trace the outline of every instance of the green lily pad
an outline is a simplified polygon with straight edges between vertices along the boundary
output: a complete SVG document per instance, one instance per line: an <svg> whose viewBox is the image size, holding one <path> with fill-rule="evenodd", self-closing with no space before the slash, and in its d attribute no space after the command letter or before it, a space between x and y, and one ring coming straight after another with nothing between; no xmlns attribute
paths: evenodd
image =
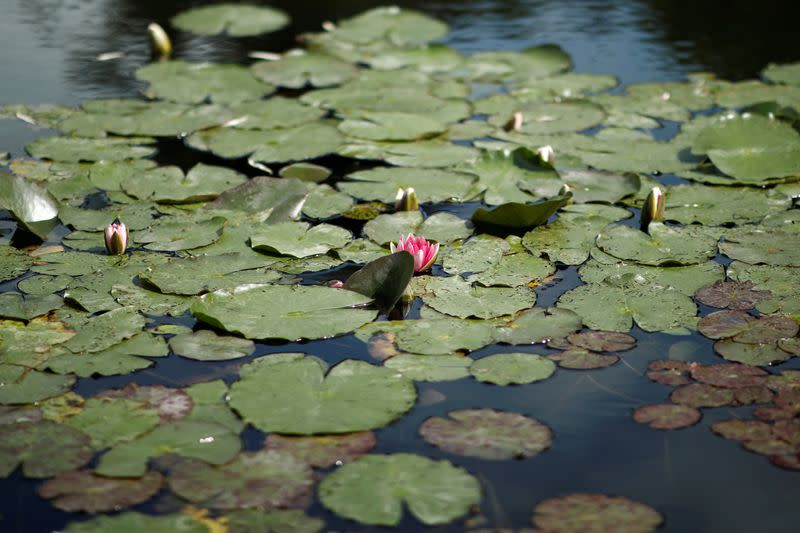
<svg viewBox="0 0 800 533"><path fill-rule="evenodd" d="M39 478L51 477L61 472L81 467L92 458L93 452L89 444L89 437L77 430L48 420L26 422L4 425L0 441L0 477L7 477L21 464L22 472L26 477Z"/></svg>
<svg viewBox="0 0 800 533"><path fill-rule="evenodd" d="M65 347L74 353L85 352L95 352L106 349L123 340L130 338L144 328L145 318L131 308L119 308L93 318L81 328L79 332L65 343Z"/></svg>
<svg viewBox="0 0 800 533"><path fill-rule="evenodd" d="M6 209L12 213L15 219L27 229L42 239L46 239L48 234L56 226L59 206L53 197L45 190L23 178L0 172L0 208Z"/></svg>
<svg viewBox="0 0 800 533"><path fill-rule="evenodd" d="M148 138L117 138L113 137L96 139L88 138L53 136L55 137L42 137L29 144L26 148L30 154L34 157L63 162L96 161L106 160L115 161L144 158L156 153L156 147L148 146L153 140Z"/></svg>
<svg viewBox="0 0 800 533"><path fill-rule="evenodd" d="M419 427L419 433L426 442L454 454L495 460L528 458L537 455L550 446L552 441L552 433L548 427L534 419L517 413L498 411L491 409L465 409L448 412L448 418L438 417L429 418Z"/></svg>
<svg viewBox="0 0 800 533"><path fill-rule="evenodd" d="M659 223L650 223L648 229L649 235L635 228L619 225L612 226L603 231L597 238L596 245L605 252L620 259L633 261L642 264L655 266L666 265L687 265L700 263L715 256L716 252L718 236L711 232L693 226L681 227L672 227Z"/></svg>
<svg viewBox="0 0 800 533"><path fill-rule="evenodd" d="M732 390L701 383L692 383L676 388L670 395L670 400L674 403L695 408L708 407L716 407L734 404L735 395Z"/></svg>
<svg viewBox="0 0 800 533"><path fill-rule="evenodd" d="M70 417L65 421L65 425L72 427L90 436L92 447L99 451L133 439L155 428L159 423L159 416L158 409L144 403L122 398L89 398L85 403L79 413Z"/></svg>
<svg viewBox="0 0 800 533"><path fill-rule="evenodd" d="M475 148L454 144L440 140L424 140L411 142L374 142L362 141L357 143L353 142L340 148L338 152L341 156L370 160L381 159L392 165L404 167L429 168L442 168L460 164L467 164L475 161L480 153Z"/></svg>
<svg viewBox="0 0 800 533"><path fill-rule="evenodd" d="M351 137L376 141L408 141L427 138L436 136L446 131L447 127L440 122L421 114L390 112L365 112L357 116L347 118L339 126L340 131Z"/></svg>
<svg viewBox="0 0 800 533"><path fill-rule="evenodd" d="M358 69L353 65L328 55L316 52L293 51L274 61L264 61L255 63L251 67L251 71L255 77L265 82L278 86L299 89L309 85L313 87L323 87L342 84L358 75Z"/></svg>
<svg viewBox="0 0 800 533"><path fill-rule="evenodd" d="M519 102L513 111L522 113L523 120L519 131L524 134L535 135L548 135L566 132L574 132L587 129L599 124L605 119L605 114L602 108L589 102L577 100L572 100L558 103L531 102L533 103ZM501 128L510 118L509 113L492 114L488 118L489 123Z"/></svg>
<svg viewBox="0 0 800 533"><path fill-rule="evenodd" d="M434 525L447 523L467 513L472 505L480 501L480 487L478 481L465 470L445 461L436 461L418 455L399 453L388 455L368 455L343 466L323 479L320 485L319 496L323 505L338 515L369 525L395 526L401 521L404 505L423 524Z"/></svg>
<svg viewBox="0 0 800 533"><path fill-rule="evenodd" d="M800 64L796 63L780 64L770 63L761 73L763 77L775 83L781 83L791 85L800 85Z"/></svg>
<svg viewBox="0 0 800 533"><path fill-rule="evenodd" d="M332 174L331 170L325 167L311 163L299 162L287 166L280 169L279 173L281 177L298 179L302 181L317 183L324 181ZM291 99L289 102L293 102Z"/></svg>
<svg viewBox="0 0 800 533"><path fill-rule="evenodd" d="M755 289L768 290L772 293L772 297L757 304L756 308L763 313L781 312L800 319L800 303L796 297L798 283L800 283L800 269L796 268L767 265L754 265L735 261L730 264L728 271L729 278L739 281L752 281Z"/></svg>
<svg viewBox="0 0 800 533"><path fill-rule="evenodd" d="M456 380L470 375L469 368L473 361L468 357L453 355L433 355L401 354L390 358L384 363L385 367L395 370L407 378L417 381L427 381L431 382Z"/></svg>
<svg viewBox="0 0 800 533"><path fill-rule="evenodd" d="M465 77L475 81L493 82L498 81L526 81L532 79L545 78L568 70L572 64L570 57L561 47L553 44L546 44L523 50L519 52L504 51L488 52L479 52L472 55L466 66Z"/></svg>
<svg viewBox="0 0 800 533"><path fill-rule="evenodd" d="M451 354L459 350L475 350L492 343L494 339L494 328L485 321L448 319L414 320L397 333L396 339L397 345L401 350L411 353L431 355Z"/></svg>
<svg viewBox="0 0 800 533"><path fill-rule="evenodd" d="M289 178L280 179L263 176L258 176L221 194L217 199L207 205L208 209L223 211L237 211L262 217L269 224L292 220L298 217L308 194L305 184L298 180Z"/></svg>
<svg viewBox="0 0 800 533"><path fill-rule="evenodd" d="M310 517L298 510L273 510L269 511L255 510L240 510L225 514L227 527L230 533L246 533L257 531L264 533L287 533L291 532L302 533L318 533L323 530L325 522L318 518Z"/></svg>
<svg viewBox="0 0 800 533"><path fill-rule="evenodd" d="M330 33L334 39L346 41L353 44L362 45L378 41L384 41L395 46L406 47L418 46L442 38L447 33L448 29L444 23L417 11L392 6L373 8L353 17L340 21Z"/></svg>
<svg viewBox="0 0 800 533"><path fill-rule="evenodd" d="M613 204L625 198L638 192L641 186L640 178L635 173L627 173L619 174L594 170L575 170L560 171L560 176L563 182L569 186L575 202L579 203L592 202L602 202Z"/></svg>
<svg viewBox="0 0 800 533"><path fill-rule="evenodd" d="M669 331L694 326L697 307L690 297L672 288L666 288L630 274L617 278L611 277L601 282L580 286L565 293L558 300L559 308L569 309L580 315L585 325L592 329L626 332L632 327L633 321L645 331Z"/></svg>
<svg viewBox="0 0 800 533"><path fill-rule="evenodd" d="M714 187L696 184L697 185L684 185L668 188L666 195L666 218L686 224L699 223L706 225L741 224L760 221L768 214L782 212L791 206L791 198L769 191L739 187Z"/></svg>
<svg viewBox="0 0 800 533"><path fill-rule="evenodd" d="M176 335L169 340L169 345L173 352L180 356L195 360L208 361L226 360L240 358L252 354L255 349L255 344L250 340L227 336L219 336L212 331L202 330L193 333Z"/></svg>
<svg viewBox="0 0 800 533"><path fill-rule="evenodd" d="M727 439L742 441L765 440L772 438L772 426L763 422L754 420L726 420L713 423L711 426L712 431Z"/></svg>
<svg viewBox="0 0 800 533"><path fill-rule="evenodd" d="M32 295L25 297L18 293L10 292L0 293L0 317L26 321L47 314L63 305L63 300L60 296L51 294L38 296Z"/></svg>
<svg viewBox="0 0 800 533"><path fill-rule="evenodd" d="M540 501L534 509L532 520L537 529L555 533L564 533L581 530L616 531L620 533L647 533L655 530L665 521L662 515L647 505L622 497L588 493L577 493Z"/></svg>
<svg viewBox="0 0 800 533"><path fill-rule="evenodd" d="M649 425L653 429L673 430L688 427L697 423L701 417L700 411L696 408L684 405L668 404L654 404L638 408L633 412L633 417L636 422Z"/></svg>
<svg viewBox="0 0 800 533"><path fill-rule="evenodd" d="M312 472L309 466L283 451L265 450L256 452L240 454L229 463L219 466L212 466L197 460L182 460L171 465L168 481L171 490L186 500L207 507L218 509L298 507L304 507L303 502L310 498L313 485Z"/></svg>
<svg viewBox="0 0 800 533"><path fill-rule="evenodd" d="M4 245L0 245L0 282L7 281L15 278L27 271L33 263L33 257L10 246Z"/></svg>
<svg viewBox="0 0 800 533"><path fill-rule="evenodd" d="M375 200L390 204L394 203L398 188L413 187L421 202L463 201L471 196L475 177L465 173L434 169L378 167L373 169L360 171L348 174L345 181L337 183L337 188L341 191L363 200Z"/></svg>
<svg viewBox="0 0 800 533"><path fill-rule="evenodd" d="M144 244L146 249L156 251L172 251L187 250L208 245L219 239L225 224L225 217L215 217L200 221L179 220L173 221L168 217L163 217L164 222L156 223L147 230L138 232L133 236L136 243Z"/></svg>
<svg viewBox="0 0 800 533"><path fill-rule="evenodd" d="M753 343L745 343L737 342L732 339L718 340L714 345L714 350L725 359L729 361L738 362L753 366L768 366L788 359L793 355L781 349L775 342Z"/></svg>
<svg viewBox="0 0 800 533"><path fill-rule="evenodd" d="M228 168L198 163L184 175L180 168L173 166L155 168L142 173L134 180L123 183L123 188L126 193L136 198L171 204L203 202L215 199L223 191L247 181L246 176Z"/></svg>
<svg viewBox="0 0 800 533"><path fill-rule="evenodd" d="M353 204L353 199L348 195L338 191L329 185L325 184L321 184L311 190L305 203L302 212L306 217L314 219L327 219L335 216L344 214L350 210ZM295 176L295 171L290 174ZM297 175L303 175L298 172Z"/></svg>
<svg viewBox="0 0 800 533"><path fill-rule="evenodd" d="M168 349L163 338L152 336L144 333L137 334L108 348L93 352L65 353L49 358L43 366L61 374L73 373L81 377L89 377L96 374L106 376L127 374L150 366L154 363L144 357L161 357L167 355Z"/></svg>
<svg viewBox="0 0 800 533"><path fill-rule="evenodd" d="M164 62L153 62L136 70L135 77L140 80L150 82L145 94L151 98L159 98L181 103L198 104L208 100L222 104L232 104L250 100L257 100L274 90L273 86L265 84L254 78L247 68L239 65L212 63L190 63L180 60L173 60Z"/></svg>
<svg viewBox="0 0 800 533"><path fill-rule="evenodd" d="M173 533L177 531L184 533L208 533L209 529L205 524L196 521L186 514L178 514L154 516L142 514L142 513L130 511L111 516L101 515L83 522L73 522L66 527L65 533L101 533L112 531L123 533L133 533L145 531L151 533Z"/></svg>
<svg viewBox="0 0 800 533"><path fill-rule="evenodd" d="M539 355L526 353L500 353L481 358L475 361L470 368L470 372L477 380L498 385L525 384L547 379L555 372L555 363Z"/></svg>
<svg viewBox="0 0 800 533"><path fill-rule="evenodd" d="M99 398L126 399L142 403L148 408L154 408L158 410L159 417L162 424L183 419L191 412L193 405L191 397L182 390L157 385L151 386L140 386L134 383L130 383L123 388L104 391L98 395Z"/></svg>
<svg viewBox="0 0 800 533"><path fill-rule="evenodd" d="M16 365L31 367L37 366L57 353L61 353L63 349L60 345L76 334L71 325L58 321L52 321L44 317L34 319L26 323L9 320L0 320L0 351L2 351L4 361ZM20 384L28 383L17 392L27 391L27 386L37 386L38 377L33 381L28 381L28 377L22 373L18 376L16 371L10 372L16 367L8 367L8 371L17 378L21 379ZM62 307L57 313L66 309ZM43 381L47 383L47 375Z"/></svg>
<svg viewBox="0 0 800 533"><path fill-rule="evenodd" d="M181 420L157 427L152 431L129 442L119 444L103 455L96 469L97 473L104 476L137 477L144 475L148 459L169 453L189 458L195 458L213 464L224 464L233 458L240 450L240 441L237 435L216 424Z"/></svg>
<svg viewBox="0 0 800 533"><path fill-rule="evenodd" d="M267 436L264 445L265 449L288 453L301 462L315 467L324 468L351 462L372 450L378 442L375 435L372 431L332 435L310 436L288 436L272 433Z"/></svg>
<svg viewBox="0 0 800 533"><path fill-rule="evenodd" d="M523 252L503 256L492 266L480 273L469 276L467 280L487 287L494 286L500 286L513 287L537 285L556 272L555 266L546 259Z"/></svg>
<svg viewBox="0 0 800 533"><path fill-rule="evenodd" d="M121 510L147 501L159 491L163 482L163 476L157 472L147 472L141 479L118 479L98 476L87 470L76 470L64 472L40 485L37 492L41 497L51 500L53 506L63 511L97 513Z"/></svg>
<svg viewBox="0 0 800 533"><path fill-rule="evenodd" d="M412 382L393 371L356 360L347 360L335 366L326 376L323 367L316 359L306 358L296 361L283 362L265 366L256 366L231 387L229 402L246 420L262 431L294 434L343 433L366 430L384 426L401 415L413 405L416 395ZM269 402L264 402L264 392L269 394Z"/></svg>
<svg viewBox="0 0 800 533"><path fill-rule="evenodd" d="M778 266L789 266L796 267L800 266L800 232L794 232L786 230L781 231L773 228L753 227L744 226L725 234L725 241L720 242L719 247L720 252L735 260L751 264L766 264Z"/></svg>
<svg viewBox="0 0 800 533"><path fill-rule="evenodd" d="M308 223L298 222L283 222L268 226L262 231L251 235L251 245L253 249L301 258L326 253L333 248L342 247L351 240L352 234L347 230L340 227L327 224L319 224L312 227Z"/></svg>
<svg viewBox="0 0 800 533"><path fill-rule="evenodd" d="M58 395L69 390L75 382L75 376L71 375L61 376L29 369L25 367L0 362L0 404L22 404L35 402ZM4 359L8 359L8 354L4 354Z"/></svg>
<svg viewBox="0 0 800 533"><path fill-rule="evenodd" d="M410 253L401 251L384 256L372 261L351 275L341 288L359 293L372 299L383 309L391 309L403 294L414 273L414 258Z"/></svg>
<svg viewBox="0 0 800 533"><path fill-rule="evenodd" d="M773 294L769 291L765 291L753 290L753 283L750 281L739 282L735 281L725 281L719 280L710 285L705 286L695 292L695 298L699 302L712 307L723 308L734 310L744 310L751 309L764 300L769 299Z"/></svg>
<svg viewBox="0 0 800 533"><path fill-rule="evenodd" d="M205 291L232 288L243 283L265 283L277 280L278 274L258 268L268 264L269 260L257 256L229 253L211 256L200 256L193 258L174 258L164 264L152 266L140 274L139 278L163 293L185 295L199 294Z"/></svg>
<svg viewBox="0 0 800 533"><path fill-rule="evenodd" d="M511 321L498 327L496 334L498 342L505 342L511 344L530 344L543 343L553 340L565 339L569 334L581 328L581 318L571 310L553 307L547 309L534 307L519 314Z"/></svg>
<svg viewBox="0 0 800 533"><path fill-rule="evenodd" d="M533 307L536 300L536 293L528 287L487 287L475 286L457 276L446 278L438 278L428 283L427 288L433 295L424 297L424 302L439 312L462 318L475 317L485 319L514 314L520 310Z"/></svg>
<svg viewBox="0 0 800 533"><path fill-rule="evenodd" d="M226 3L212 5L193 8L182 12L172 18L171 23L176 27L181 30L201 35L213 35L225 32L232 37L239 37L250 36L273 32L282 28L289 24L289 16L284 12L276 8L244 4Z"/></svg>

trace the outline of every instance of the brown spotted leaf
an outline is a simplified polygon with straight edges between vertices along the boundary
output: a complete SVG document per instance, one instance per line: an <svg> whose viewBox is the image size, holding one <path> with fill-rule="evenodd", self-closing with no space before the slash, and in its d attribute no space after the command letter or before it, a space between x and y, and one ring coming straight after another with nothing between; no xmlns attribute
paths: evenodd
<svg viewBox="0 0 800 533"><path fill-rule="evenodd" d="M752 290L753 284L751 281L738 282L740 281L717 281L712 284L706 286L699 289L695 292L695 298L699 302L712 307L721 308L725 308L733 310L744 310L751 309L761 301L771 298L772 294L769 290Z"/></svg>
<svg viewBox="0 0 800 533"><path fill-rule="evenodd" d="M50 502L57 508L67 512L81 511L91 513L117 511L147 501L160 490L164 478L159 472L151 471L140 478L115 478L99 476L88 470L75 470L62 473L41 485L37 492L44 498L54 500Z"/></svg>
<svg viewBox="0 0 800 533"><path fill-rule="evenodd" d="M549 359L557 362L560 367L564 368L585 370L602 368L610 366L618 362L620 357L613 355L606 355L594 353L582 348L572 348L565 351L548 356Z"/></svg>
<svg viewBox="0 0 800 533"><path fill-rule="evenodd" d="M716 407L733 404L735 399L734 393L732 390L701 383L693 383L676 388L670 395L670 400L677 404L698 408L703 407Z"/></svg>
<svg viewBox="0 0 800 533"><path fill-rule="evenodd" d="M688 406L672 404L654 404L641 407L634 411L633 417L636 422L649 425L651 428L668 430L686 428L698 422L702 416L699 410Z"/></svg>
<svg viewBox="0 0 800 533"><path fill-rule="evenodd" d="M696 365L692 367L691 374L694 379L700 382L727 388L738 388L761 385L767 381L768 373L762 369L742 364L735 363L724 364L702 365Z"/></svg>
<svg viewBox="0 0 800 533"><path fill-rule="evenodd" d="M370 451L378 443L374 433L370 431L336 435L304 436L288 436L272 433L267 436L264 445L265 449L289 453L301 462L317 467L324 468L352 461Z"/></svg>
<svg viewBox="0 0 800 533"><path fill-rule="evenodd" d="M584 332L570 334L567 338L574 345L589 350L599 352L614 352L630 350L636 345L636 339L628 334L610 331L588 331Z"/></svg>
<svg viewBox="0 0 800 533"><path fill-rule="evenodd" d="M601 494L585 494L577 493L541 501L534 509L532 521L541 533L602 532L629 533L647 533L659 527L663 521L662 515L647 505L622 497L613 497Z"/></svg>

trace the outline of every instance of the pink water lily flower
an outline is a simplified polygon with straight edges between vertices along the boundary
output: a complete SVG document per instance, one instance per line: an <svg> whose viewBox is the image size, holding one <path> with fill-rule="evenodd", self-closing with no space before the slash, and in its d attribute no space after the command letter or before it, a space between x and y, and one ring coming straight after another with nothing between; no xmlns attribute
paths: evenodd
<svg viewBox="0 0 800 533"><path fill-rule="evenodd" d="M427 241L424 237L414 235L410 233L405 239L401 236L397 244L390 243L390 248L392 253L402 251L406 251L412 254L414 258L414 272L422 272L430 268L436 259L439 251L440 244Z"/></svg>
<svg viewBox="0 0 800 533"><path fill-rule="evenodd" d="M119 255L124 254L128 244L129 236L128 230L125 224L118 219L115 219L112 223L107 225L104 230L104 237L106 249L110 255Z"/></svg>

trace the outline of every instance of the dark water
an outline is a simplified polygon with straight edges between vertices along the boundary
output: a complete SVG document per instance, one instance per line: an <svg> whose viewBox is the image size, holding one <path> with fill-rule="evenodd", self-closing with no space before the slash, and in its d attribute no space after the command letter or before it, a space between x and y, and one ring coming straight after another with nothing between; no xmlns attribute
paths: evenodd
<svg viewBox="0 0 800 533"><path fill-rule="evenodd" d="M417 406L397 423L379 431L378 453L410 451L453 460L479 477L484 489L483 511L491 526L520 528L529 525L532 506L542 499L572 492L599 492L627 496L656 507L666 518L663 532L797 531L800 515L797 503L800 474L772 467L767 460L713 434L707 427L713 421L748 415L750 408L705 410L701 424L676 432L660 432L634 423L629 415L636 406L664 401L670 390L641 377L649 360L673 356L705 363L718 361L707 339L636 333L640 344L612 368L589 372L562 370L546 381L527 387L495 387L468 380L418 386L421 398L444 395L446 402ZM706 70L728 79L753 78L768 63L800 60L792 2L746 2L606 1L489 0L483 1L404 1L397 4L419 9L449 22L453 31L446 42L467 53L482 50L515 50L553 41L572 55L576 71L614 74L623 82L682 80L687 73ZM169 17L182 9L204 2L156 0L2 0L0 15L0 103L44 103L75 104L87 98L135 95L142 86L132 78L133 70L149 59L145 28L153 20L166 25ZM498 407L532 415L553 428L553 448L527 461L492 462L451 456L421 442L415 433L426 417L456 408ZM270 2L290 13L294 22L288 29L268 36L247 39L205 38L182 35L174 41L176 58L242 62L250 50L280 51L293 46L296 33L318 29L322 21L346 17L378 4L370 1L295 1ZM71 520L87 518L58 512L34 493L38 483L15 476L0 482L0 532L56 532ZM234 375L237 363L194 363L168 358L152 369L135 374L136 382L176 385ZM258 353L301 350L334 363L346 358L369 358L364 345L350 336L330 341L293 345L260 345ZM0 150L22 157L24 144L44 133L19 122L0 120ZM128 383L130 376L81 381L76 392L87 394ZM353 529L354 524L338 519L315 503L308 513L327 519L330 529ZM575 281L540 291L540 306L552 301ZM125 58L104 62L95 61L99 53L125 50ZM170 499L163 496L139 510L170 509ZM259 448L261 435L245 432L246 447ZM398 531L419 530L421 526L407 515ZM546 352L542 347L514 347L514 351ZM476 358L500 349L491 346L473 354ZM459 531L461 524L434 530ZM574 268L562 275L576 281Z"/></svg>

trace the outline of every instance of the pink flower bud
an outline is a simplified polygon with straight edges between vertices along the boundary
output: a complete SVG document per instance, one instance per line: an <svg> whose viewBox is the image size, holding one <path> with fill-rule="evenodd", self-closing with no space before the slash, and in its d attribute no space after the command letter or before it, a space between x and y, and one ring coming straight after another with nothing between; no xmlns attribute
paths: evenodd
<svg viewBox="0 0 800 533"><path fill-rule="evenodd" d="M105 247L110 255L120 255L125 253L128 243L129 233L125 224L120 222L119 219L115 219L112 223L107 225L104 230Z"/></svg>

